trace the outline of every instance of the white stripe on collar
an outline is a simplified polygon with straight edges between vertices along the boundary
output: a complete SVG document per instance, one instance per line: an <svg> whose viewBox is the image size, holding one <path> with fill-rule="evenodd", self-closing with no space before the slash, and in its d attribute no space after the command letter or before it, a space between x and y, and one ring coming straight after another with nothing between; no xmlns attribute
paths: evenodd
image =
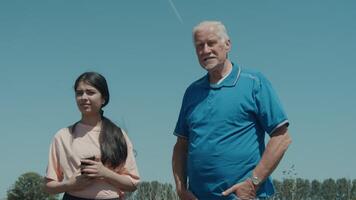
<svg viewBox="0 0 356 200"><path fill-rule="evenodd" d="M233 67L233 65L230 69L230 70L223 78L219 80L216 84L217 85L221 84L226 78L227 77L231 74Z"/></svg>

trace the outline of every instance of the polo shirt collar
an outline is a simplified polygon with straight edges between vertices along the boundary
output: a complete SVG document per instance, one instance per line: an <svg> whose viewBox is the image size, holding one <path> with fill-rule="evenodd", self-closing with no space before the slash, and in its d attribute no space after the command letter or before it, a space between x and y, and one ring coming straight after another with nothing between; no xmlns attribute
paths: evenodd
<svg viewBox="0 0 356 200"><path fill-rule="evenodd" d="M239 78L241 70L241 67L233 63L232 64L232 68L230 74L219 84L210 84L209 79L209 74L208 74L204 77L205 83L204 85L209 88L216 89L218 89L224 87L231 87L235 86Z"/></svg>

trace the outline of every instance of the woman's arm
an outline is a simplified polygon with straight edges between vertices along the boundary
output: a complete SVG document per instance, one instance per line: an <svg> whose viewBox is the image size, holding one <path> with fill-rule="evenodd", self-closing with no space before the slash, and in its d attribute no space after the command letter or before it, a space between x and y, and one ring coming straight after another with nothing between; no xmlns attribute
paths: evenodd
<svg viewBox="0 0 356 200"><path fill-rule="evenodd" d="M139 177L134 176L125 171L123 171L119 174L109 169L105 177L105 180L109 182L111 184L115 186L116 186L124 191L132 192L136 190L137 188L137 184L132 181L132 178L139 179Z"/></svg>
<svg viewBox="0 0 356 200"><path fill-rule="evenodd" d="M47 193L50 194L56 194L64 192L68 190L67 184L64 183L66 182L59 182L45 178L45 182L43 190Z"/></svg>
<svg viewBox="0 0 356 200"><path fill-rule="evenodd" d="M63 181L56 181L51 179L45 178L44 191L50 194L56 194L64 192L71 191L80 190L88 186L93 182L90 177L83 175L78 174L74 174L69 180Z"/></svg>

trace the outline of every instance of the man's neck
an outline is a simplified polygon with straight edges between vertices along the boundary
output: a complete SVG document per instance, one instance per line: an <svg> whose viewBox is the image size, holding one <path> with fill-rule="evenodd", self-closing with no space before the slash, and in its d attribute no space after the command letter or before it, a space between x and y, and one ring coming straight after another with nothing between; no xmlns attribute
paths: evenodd
<svg viewBox="0 0 356 200"><path fill-rule="evenodd" d="M209 81L211 84L215 84L219 82L219 80L220 80L226 76L232 69L232 63L227 59L223 65L221 66L215 67L217 68L212 71L209 71Z"/></svg>

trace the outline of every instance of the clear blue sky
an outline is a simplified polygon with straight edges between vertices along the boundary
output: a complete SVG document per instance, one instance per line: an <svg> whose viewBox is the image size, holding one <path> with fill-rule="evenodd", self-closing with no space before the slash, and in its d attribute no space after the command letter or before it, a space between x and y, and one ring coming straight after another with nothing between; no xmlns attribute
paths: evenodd
<svg viewBox="0 0 356 200"><path fill-rule="evenodd" d="M172 134L185 88L193 81L205 74L197 62L192 43L191 32L194 25L205 19L221 20L227 26L232 42L231 60L243 66L260 70L270 79L282 100L290 119L290 130L293 142L284 159L273 175L274 178L283 179L282 171L294 164L299 177L312 179L337 178L344 177L356 179L356 145L356 85L354 77L356 73L356 1L293 1L242 1L230 0L184 1L172 0L138 1L108 0L102 1L74 0L19 1L15 0L2 0L0 4L0 107L1 134L0 145L0 197L4 197L7 190L23 172L33 171L44 174L46 168L49 144L56 131L78 120L80 116L75 104L72 86L75 79L82 72L92 70L100 72L107 78L112 96L105 112L107 116L126 129L138 153L137 160L142 179L146 181L156 180L164 182L172 182L171 167L171 152L176 138Z"/></svg>

